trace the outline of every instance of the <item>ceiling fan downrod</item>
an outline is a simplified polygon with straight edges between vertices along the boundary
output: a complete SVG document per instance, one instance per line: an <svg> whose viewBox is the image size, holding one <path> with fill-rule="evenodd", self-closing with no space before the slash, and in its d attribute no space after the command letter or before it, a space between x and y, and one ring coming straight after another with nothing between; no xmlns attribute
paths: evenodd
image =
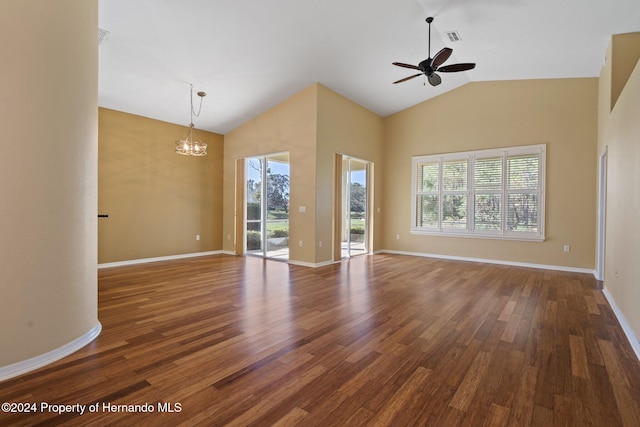
<svg viewBox="0 0 640 427"><path fill-rule="evenodd" d="M428 58L431 58L430 50L431 40L431 23L433 22L434 18L432 17L427 17L426 19L426 23L427 21L429 27L428 38Z"/></svg>

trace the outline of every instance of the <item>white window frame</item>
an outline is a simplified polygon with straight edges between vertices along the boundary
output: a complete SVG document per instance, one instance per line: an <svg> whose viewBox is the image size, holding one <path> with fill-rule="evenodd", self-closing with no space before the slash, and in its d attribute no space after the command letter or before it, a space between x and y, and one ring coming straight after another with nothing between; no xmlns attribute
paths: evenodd
<svg viewBox="0 0 640 427"><path fill-rule="evenodd" d="M412 203L411 234L485 238L509 240L545 241L545 187L546 165L546 144L533 145L433 155L417 156L412 157ZM475 200L476 190L474 186L475 159L495 158L499 156L502 160L502 185L500 190L478 190L479 194L495 193L501 195L501 230L475 230ZM467 228L456 230L442 227L443 203L443 193L451 193L447 191L443 192L442 169L442 163L462 159L467 159ZM538 200L538 232L520 231L509 231L507 224L507 203L509 194L528 192L536 195ZM508 190L507 161L508 157L538 154L538 188L534 190ZM418 195L438 194L438 227L417 227L417 201ZM438 189L431 192L419 192L417 186L418 166L426 163L439 163L439 176Z"/></svg>

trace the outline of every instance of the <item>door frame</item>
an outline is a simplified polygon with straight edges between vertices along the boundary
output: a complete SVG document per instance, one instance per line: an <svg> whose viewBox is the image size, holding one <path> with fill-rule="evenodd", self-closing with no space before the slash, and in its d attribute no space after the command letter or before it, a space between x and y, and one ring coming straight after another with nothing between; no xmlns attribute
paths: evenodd
<svg viewBox="0 0 640 427"><path fill-rule="evenodd" d="M608 148L606 145L599 157L598 178L598 209L597 232L597 248L596 271L596 279L600 281L604 280L606 242L606 214L607 192L607 180L608 158Z"/></svg>
<svg viewBox="0 0 640 427"><path fill-rule="evenodd" d="M266 188L266 175L270 158L285 156L286 155L289 168L289 180L291 176L290 167L290 152L286 151L281 152L271 153L245 157L240 160L242 171L242 181L240 186L242 191L242 197L240 198L242 205L240 212L242 212L242 218L237 223L237 229L241 231L242 236L237 246L242 248L241 253L245 255L259 256L266 259L271 259L285 261L290 259L288 254L286 260L281 257L268 256L267 227L268 202L266 199L267 195ZM261 198L261 243L262 241L261 254L247 251L247 190L246 192L248 170L247 165L247 161L254 159L260 160L262 164L261 179L261 194L264 194Z"/></svg>
<svg viewBox="0 0 640 427"><path fill-rule="evenodd" d="M344 215L343 211L344 207L343 202L344 197L343 190L344 186L343 184L344 172L343 163L345 159L357 161L365 164L366 178L366 194L365 225L365 233L364 238L365 250L364 254L368 254L372 253L373 238L373 184L373 177L374 163L368 160L340 153L335 153L334 162L334 189L333 252L333 262L342 259L342 235L344 223L343 221Z"/></svg>

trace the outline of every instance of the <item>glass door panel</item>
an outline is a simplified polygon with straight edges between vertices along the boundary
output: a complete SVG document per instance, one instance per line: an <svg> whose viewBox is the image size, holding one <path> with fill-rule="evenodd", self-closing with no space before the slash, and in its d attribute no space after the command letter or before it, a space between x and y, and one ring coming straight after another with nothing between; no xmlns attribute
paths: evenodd
<svg viewBox="0 0 640 427"><path fill-rule="evenodd" d="M246 241L246 253L262 255L263 249L262 226L263 210L261 200L263 181L263 161L260 159L247 159L246 164L246 227L245 231Z"/></svg>
<svg viewBox="0 0 640 427"><path fill-rule="evenodd" d="M266 170L266 226L266 256L271 258L288 259L289 249L289 185L290 171L288 154L284 155L270 156L266 158L267 169Z"/></svg>
<svg viewBox="0 0 640 427"><path fill-rule="evenodd" d="M343 157L342 164L342 219L341 223L342 227L341 234L341 252L342 257L349 257L350 237L350 215L349 198L350 194L349 190L350 186L350 159L347 157Z"/></svg>
<svg viewBox="0 0 640 427"><path fill-rule="evenodd" d="M246 250L247 254L279 259L288 260L289 254L289 183L290 173L288 152L264 157L246 159L246 212L245 219Z"/></svg>
<svg viewBox="0 0 640 427"><path fill-rule="evenodd" d="M367 196L367 163L360 160L350 159L350 168L349 205L350 210L349 215L350 222L349 235L349 256L367 253L367 221L368 211L367 207L368 203Z"/></svg>
<svg viewBox="0 0 640 427"><path fill-rule="evenodd" d="M342 240L341 244L343 257L349 257L368 252L368 162L346 157L344 157L342 167L342 204L343 208L342 217Z"/></svg>

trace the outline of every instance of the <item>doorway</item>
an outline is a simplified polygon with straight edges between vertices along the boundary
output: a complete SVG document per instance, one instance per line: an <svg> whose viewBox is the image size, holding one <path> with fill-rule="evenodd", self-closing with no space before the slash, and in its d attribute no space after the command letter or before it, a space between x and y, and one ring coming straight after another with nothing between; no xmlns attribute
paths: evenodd
<svg viewBox="0 0 640 427"><path fill-rule="evenodd" d="M255 157L245 159L245 227L244 234L245 254L286 261L289 259L289 204L290 174L289 153L280 153L265 156Z"/></svg>
<svg viewBox="0 0 640 427"><path fill-rule="evenodd" d="M342 156L341 174L342 178L341 189L342 198L341 203L342 208L341 217L341 258L347 258L368 253L369 249L369 172L370 168L369 162L351 157Z"/></svg>

